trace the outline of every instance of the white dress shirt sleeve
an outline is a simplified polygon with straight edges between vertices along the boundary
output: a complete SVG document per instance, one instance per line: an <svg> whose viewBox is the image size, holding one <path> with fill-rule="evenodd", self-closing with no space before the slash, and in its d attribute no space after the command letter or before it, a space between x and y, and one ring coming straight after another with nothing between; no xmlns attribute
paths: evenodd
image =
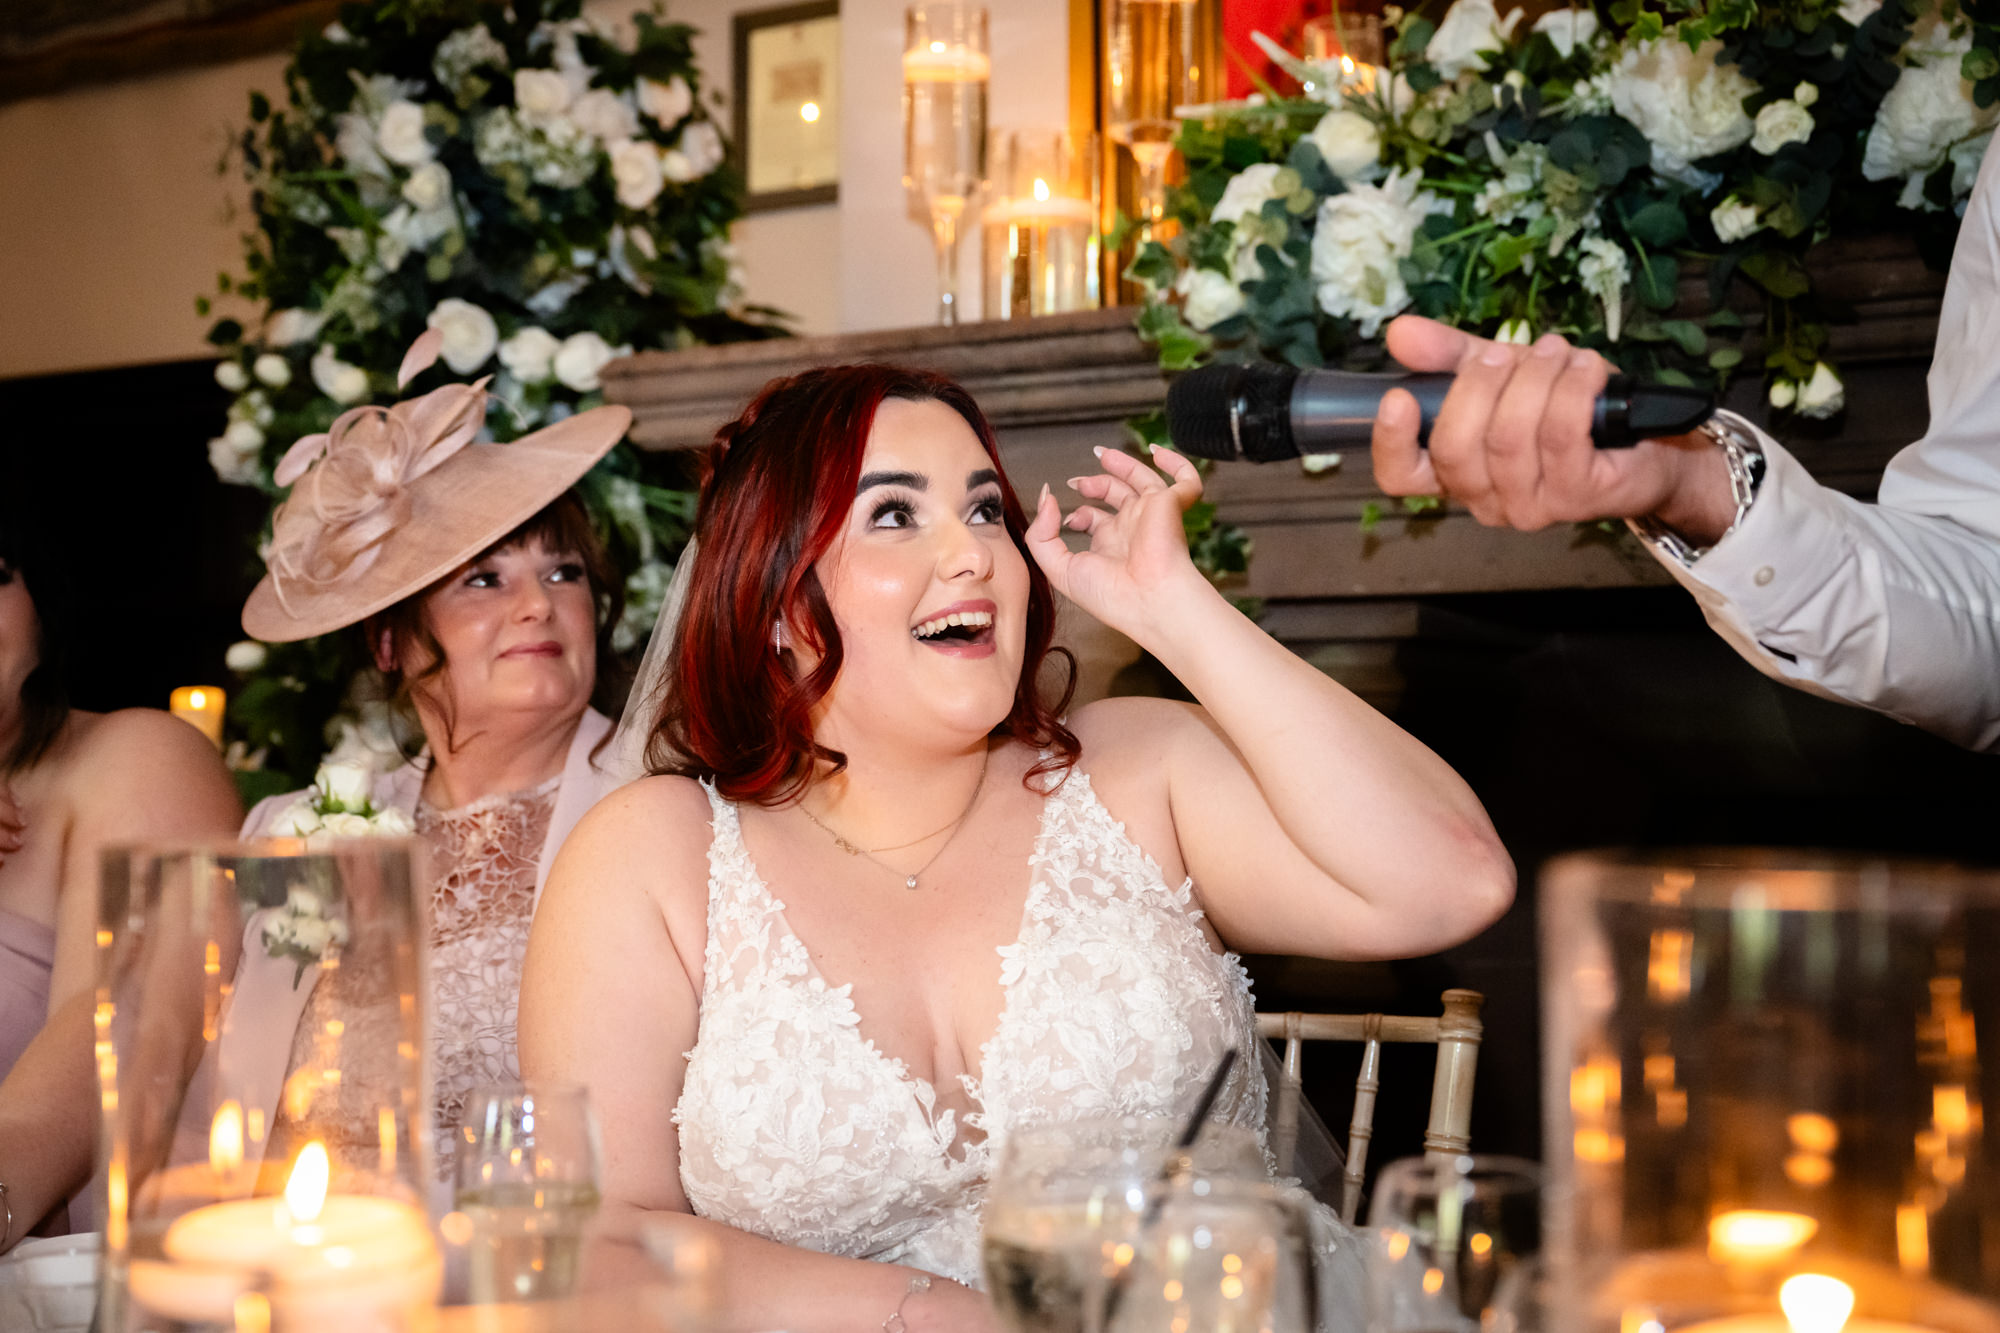
<svg viewBox="0 0 2000 1333"><path fill-rule="evenodd" d="M1737 527L1688 567L1653 553L1698 600L1711 626L1766 675L1819 695L1875 709L1977 750L2000 750L2000 153L1988 153L1982 166L1956 245L1941 311L1938 339L1929 378L1930 426L1923 438L1902 450L1886 469L1877 504L1864 504L1817 484L1795 458L1758 430L1768 463L1756 500Z"/></svg>

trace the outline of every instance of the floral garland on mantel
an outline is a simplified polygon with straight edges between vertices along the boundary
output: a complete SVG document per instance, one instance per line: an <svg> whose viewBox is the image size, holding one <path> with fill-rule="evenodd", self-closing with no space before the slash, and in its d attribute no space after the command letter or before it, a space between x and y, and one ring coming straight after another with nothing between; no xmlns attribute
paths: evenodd
<svg viewBox="0 0 2000 1333"><path fill-rule="evenodd" d="M253 303L254 319L221 318L208 336L222 354L215 376L236 398L208 456L220 478L282 497L271 470L288 445L359 402L393 400L402 354L427 325L444 330L441 377L492 376L491 391L509 405L486 419L502 440L599 403L602 366L634 348L666 348L777 335L773 311L746 308L727 229L741 213L741 184L703 101L688 27L638 13L631 42L581 15L581 0L382 0L344 6L336 23L301 42L287 71L288 110L253 94L240 147L256 228L245 237L245 275L221 275L218 295ZM271 770L254 788L298 786L332 743L337 758L381 766L399 761L401 735L347 634L291 645L236 644L227 663L242 679L229 708L238 767ZM691 518L693 498L667 464L622 443L583 484L627 579L619 648L643 644Z"/></svg>
<svg viewBox="0 0 2000 1333"><path fill-rule="evenodd" d="M1520 33L1518 12L1501 21L1491 0L1455 0L1438 20L1390 9L1390 69L1371 91L1342 93L1341 71L1272 52L1306 91L1218 106L1184 122L1178 141L1188 175L1169 200L1178 235L1143 242L1127 274L1149 290L1137 324L1170 372L1220 358L1376 369L1386 360L1378 335L1388 319L1407 310L1522 344L1551 329L1656 382L1724 384L1758 348L1771 406L1807 417L1829 417L1843 408L1842 376L1827 349L1827 329L1843 312L1815 292L1807 258L1826 239L1900 232L1941 269L2000 108L2000 4L1926 0L1822 0L1612 3L1608 26L1588 7L1552 11ZM1709 314L1676 318L1677 285L1690 264L1706 270ZM1727 298L1746 285L1761 301L1732 307Z"/></svg>

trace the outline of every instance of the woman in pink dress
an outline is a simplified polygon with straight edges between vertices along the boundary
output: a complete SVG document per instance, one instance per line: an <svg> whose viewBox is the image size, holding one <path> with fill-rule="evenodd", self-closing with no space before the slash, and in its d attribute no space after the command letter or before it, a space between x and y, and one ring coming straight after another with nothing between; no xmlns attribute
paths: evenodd
<svg viewBox="0 0 2000 1333"><path fill-rule="evenodd" d="M162 711L134 708L99 714L70 707L61 680L71 602L64 596L62 570L18 508L18 495L0 514L0 1252L36 1229L63 1230L63 1203L86 1183L97 1108L91 1064L90 987L94 969L95 879L101 847L157 839L229 835L242 812L234 787L213 746L199 732Z"/></svg>

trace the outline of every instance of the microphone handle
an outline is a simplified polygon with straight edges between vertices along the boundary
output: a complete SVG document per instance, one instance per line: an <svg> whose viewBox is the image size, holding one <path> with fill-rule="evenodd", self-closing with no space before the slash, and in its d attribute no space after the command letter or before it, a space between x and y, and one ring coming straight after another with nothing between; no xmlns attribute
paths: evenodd
<svg viewBox="0 0 2000 1333"><path fill-rule="evenodd" d="M1371 440L1375 415L1384 394L1392 388L1403 388L1415 396L1421 412L1420 443L1427 443L1430 429L1456 376L1449 374L1371 374L1307 370L1294 381L1290 403L1290 432L1299 454L1366 446ZM1596 401L1592 435L1596 448L1629 448L1643 439L1679 434L1694 429L1714 411L1713 397L1697 389L1637 384L1627 375L1613 375Z"/></svg>

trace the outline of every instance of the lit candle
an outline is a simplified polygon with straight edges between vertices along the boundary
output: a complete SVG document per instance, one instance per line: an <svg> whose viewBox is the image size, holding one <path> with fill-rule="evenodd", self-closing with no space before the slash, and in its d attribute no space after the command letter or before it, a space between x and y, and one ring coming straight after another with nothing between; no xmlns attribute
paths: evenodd
<svg viewBox="0 0 2000 1333"><path fill-rule="evenodd" d="M1787 1278L1779 1290L1780 1313L1741 1315L1701 1322L1676 1329L1673 1333L1937 1333L1921 1325L1873 1318L1851 1319L1857 1298L1851 1285L1830 1276L1806 1273Z"/></svg>
<svg viewBox="0 0 2000 1333"><path fill-rule="evenodd" d="M942 41L932 41L928 47L903 52L903 74L906 82L976 82L990 78L991 59L986 53L961 45L949 45Z"/></svg>
<svg viewBox="0 0 2000 1333"><path fill-rule="evenodd" d="M1720 1213L1711 1220L1709 1228L1709 1254L1714 1261L1727 1264L1765 1264L1784 1259L1805 1245L1818 1231L1818 1221L1805 1215L1786 1212L1742 1209Z"/></svg>
<svg viewBox="0 0 2000 1333"><path fill-rule="evenodd" d="M265 1283L279 1323L286 1328L346 1328L361 1316L419 1309L436 1303L442 1265L422 1211L409 1204L379 1195L329 1194L330 1168L324 1144L314 1140L298 1155L281 1200L266 1196L209 1205L186 1213L168 1228L163 1243L164 1260L134 1260L130 1280L133 1299L152 1312L188 1322L230 1323L240 1299ZM215 1142L227 1136L219 1126L211 1135L213 1158Z"/></svg>
<svg viewBox="0 0 2000 1333"><path fill-rule="evenodd" d="M194 726L219 748L221 748L226 695L221 689L211 686L187 686L174 689L170 699L170 713Z"/></svg>

